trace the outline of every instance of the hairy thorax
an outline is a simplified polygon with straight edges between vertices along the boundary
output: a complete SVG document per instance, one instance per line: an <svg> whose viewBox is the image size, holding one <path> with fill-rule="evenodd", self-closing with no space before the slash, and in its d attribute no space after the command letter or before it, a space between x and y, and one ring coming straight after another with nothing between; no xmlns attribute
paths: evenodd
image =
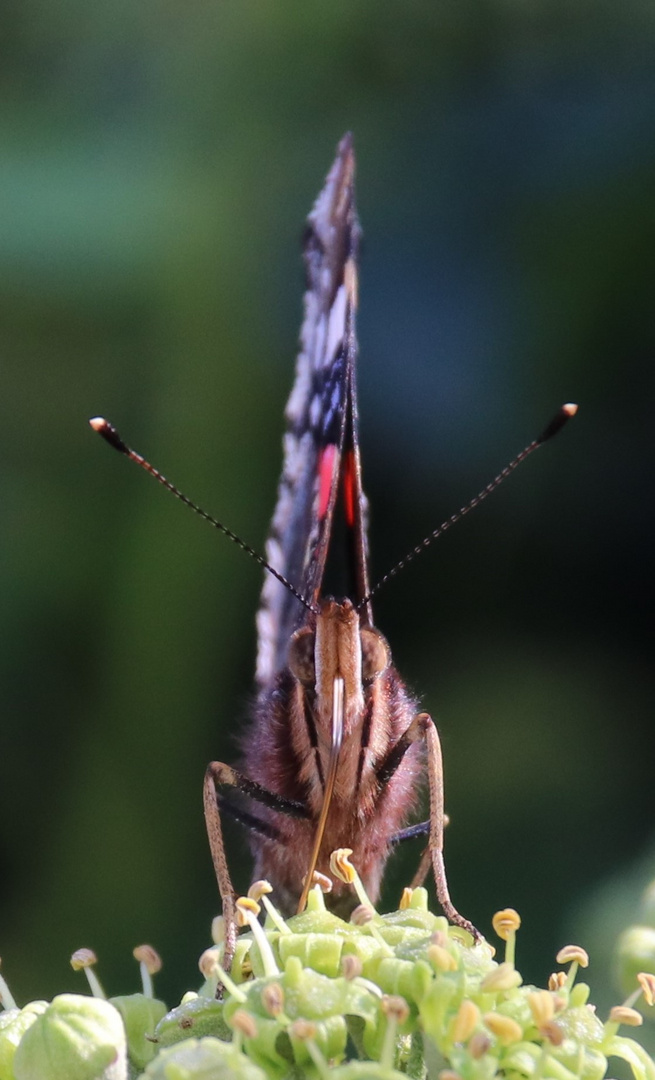
<svg viewBox="0 0 655 1080"><path fill-rule="evenodd" d="M360 626L358 614L347 600L342 604L330 600L324 602L315 624L298 632L292 642L289 667L280 673L272 690L261 695L253 726L244 744L245 773L266 788L303 805L306 817L291 816L265 807L260 813L279 838L275 839L252 831L250 840L255 858L255 876L273 880L278 904L289 913L295 910L310 862L337 738L338 762L329 801L316 869L329 876L329 854L338 847L353 848L352 859L373 901L377 898L383 870L393 836L405 823L414 806L420 765L418 748L412 745L391 777L380 783L379 770L415 715L416 706L391 662L386 642L374 628ZM336 880L328 902L332 908L344 914L358 902L348 887ZM335 718L334 679L343 680L343 701L340 715Z"/></svg>

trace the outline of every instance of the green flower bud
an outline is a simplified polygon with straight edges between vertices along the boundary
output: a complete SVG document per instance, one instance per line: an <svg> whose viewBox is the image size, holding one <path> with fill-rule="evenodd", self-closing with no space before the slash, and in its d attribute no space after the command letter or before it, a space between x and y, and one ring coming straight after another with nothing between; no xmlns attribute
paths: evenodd
<svg viewBox="0 0 655 1080"><path fill-rule="evenodd" d="M447 1026L447 1012L453 998L458 992L457 984L451 979L443 977L435 979L419 1003L419 1013L425 1033L438 1045L445 1034Z"/></svg>
<svg viewBox="0 0 655 1080"><path fill-rule="evenodd" d="M373 1061L353 1061L335 1068L330 1068L330 1080L407 1080L407 1073L403 1073L391 1068L385 1068L380 1064Z"/></svg>
<svg viewBox="0 0 655 1080"><path fill-rule="evenodd" d="M15 1052L24 1034L37 1018L47 1007L47 1001L35 1001L28 1004L22 1009L14 1008L0 1013L0 1080L14 1080L13 1063Z"/></svg>
<svg viewBox="0 0 655 1080"><path fill-rule="evenodd" d="M655 927L634 925L630 927L620 935L616 946L615 957L615 967L618 981L622 990L626 995L633 991L638 985L637 976L642 971L655 972Z"/></svg>
<svg viewBox="0 0 655 1080"><path fill-rule="evenodd" d="M158 1045L165 1047L188 1039L192 1036L199 1039L209 1035L224 1040L231 1039L231 1031L223 1019L223 1002L213 998L195 996L184 1001L165 1015L156 1026L154 1034Z"/></svg>
<svg viewBox="0 0 655 1080"><path fill-rule="evenodd" d="M266 1074L261 1068L230 1044L211 1037L200 1039L187 1039L175 1046L163 1049L146 1068L140 1080L214 1080L218 1077L222 1080L266 1080Z"/></svg>
<svg viewBox="0 0 655 1080"><path fill-rule="evenodd" d="M335 977L339 975L342 949L345 939L333 934L306 933L302 934L291 933L280 936L277 941L277 949L283 965L290 956L298 956L302 960L303 965L327 976Z"/></svg>
<svg viewBox="0 0 655 1080"><path fill-rule="evenodd" d="M616 1036L604 1044L603 1048L608 1057L617 1057L627 1062L631 1069L635 1080L651 1080L655 1072L654 1064L652 1059L644 1048L633 1039Z"/></svg>
<svg viewBox="0 0 655 1080"><path fill-rule="evenodd" d="M66 994L54 998L52 1002L34 1021L25 1033L16 1051L14 1059L14 1072L16 1080L116 1080L127 1080L126 1038L121 1016L115 1008L104 999Z"/></svg>
<svg viewBox="0 0 655 1080"><path fill-rule="evenodd" d="M157 1025L167 1012L165 1002L137 993L109 999L122 1016L128 1043L128 1052L130 1061L141 1070L155 1055L157 1047L147 1036L152 1036Z"/></svg>
<svg viewBox="0 0 655 1080"><path fill-rule="evenodd" d="M639 921L649 927L655 927L655 881L652 881L647 887L642 895L639 913Z"/></svg>
<svg viewBox="0 0 655 1080"><path fill-rule="evenodd" d="M551 1048L550 1055L582 1080L602 1080L607 1070L607 1059L601 1048L605 1033L603 1025L593 1010L583 1003L566 1009L557 1016L557 1023L564 1036L561 1046ZM571 998L575 996L575 991L586 984L577 984L572 993Z"/></svg>
<svg viewBox="0 0 655 1080"><path fill-rule="evenodd" d="M336 934L347 937L358 934L357 929L329 911L323 906L316 908L308 906L305 911L286 920L287 926L293 933L300 934L306 933L329 934ZM310 898L315 894L311 893Z"/></svg>
<svg viewBox="0 0 655 1080"><path fill-rule="evenodd" d="M576 983L569 995L569 1006L572 1008L577 1008L586 1005L590 994L590 988L588 984L584 983Z"/></svg>

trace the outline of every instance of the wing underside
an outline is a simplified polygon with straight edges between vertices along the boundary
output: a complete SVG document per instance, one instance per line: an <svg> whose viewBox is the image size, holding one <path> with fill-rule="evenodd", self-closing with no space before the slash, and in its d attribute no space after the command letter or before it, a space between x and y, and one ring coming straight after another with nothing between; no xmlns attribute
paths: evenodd
<svg viewBox="0 0 655 1080"><path fill-rule="evenodd" d="M272 566L290 580L308 601L315 604L320 594L337 499L342 496L347 538L347 556L352 568L357 604L367 593L366 504L362 489L357 427L355 314L357 302L357 254L360 232L354 201L354 156L351 135L346 135L339 145L337 155L324 186L308 218L304 246L304 257L307 279L299 351L293 388L286 408L283 469L265 555ZM266 575L258 618L257 680L262 688L286 665L289 638L306 613L299 601L271 575ZM365 606L364 619L370 614Z"/></svg>

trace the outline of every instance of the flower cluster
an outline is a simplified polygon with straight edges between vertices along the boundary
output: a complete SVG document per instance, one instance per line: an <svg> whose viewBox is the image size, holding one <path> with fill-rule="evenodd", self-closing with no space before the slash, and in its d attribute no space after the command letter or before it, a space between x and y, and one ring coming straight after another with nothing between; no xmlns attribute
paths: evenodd
<svg viewBox="0 0 655 1080"><path fill-rule="evenodd" d="M142 969L143 993L107 1000L91 969L95 957L86 949L75 954L72 963L89 974L92 996L65 995L17 1009L3 981L0 994L6 1010L0 1014L0 1080L124 1080L137 1076L145 1080L283 1080L290 1076L300 1080L393 1080L408 1076L433 1080L576 1080L603 1080L611 1055L629 1063L636 1080L655 1080L655 1064L636 1041L618 1033L620 1027L641 1025L643 1015L634 1008L641 995L649 1007L655 998L655 976L640 972L633 993L602 1022L588 1002L589 988L576 977L589 961L582 947L568 945L557 954L559 969L549 977L547 988L524 986L514 960L519 917L511 908L495 914L493 929L504 944L501 958L487 941L478 942L429 911L425 889L405 890L399 911L380 916L369 902L346 851L335 853L331 872L354 885L360 904L347 924L326 909L320 882L311 890L306 911L285 921L271 902L269 884L260 881L236 904L243 927L230 973L224 970L221 919L214 921L214 945L201 956L200 966L205 982L198 993L190 993L171 1011L153 997L152 977L161 962L147 945L134 952Z"/></svg>

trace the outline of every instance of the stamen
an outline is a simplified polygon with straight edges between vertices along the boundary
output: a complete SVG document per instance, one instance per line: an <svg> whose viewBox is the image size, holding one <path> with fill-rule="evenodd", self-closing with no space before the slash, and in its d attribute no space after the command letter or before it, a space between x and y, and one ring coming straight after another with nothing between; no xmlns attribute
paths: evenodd
<svg viewBox="0 0 655 1080"><path fill-rule="evenodd" d="M571 964L566 981L566 987L570 990L574 983L577 973L578 967L588 968L589 960L588 953L580 946L572 944L564 947L560 949L556 956L557 963L562 964L570 963Z"/></svg>
<svg viewBox="0 0 655 1080"><path fill-rule="evenodd" d="M516 933L522 923L519 915L513 908L507 908L495 913L492 920L492 925L495 932L500 938L506 942L505 957L505 961L513 966L515 961L515 951Z"/></svg>
<svg viewBox="0 0 655 1080"><path fill-rule="evenodd" d="M457 1013L451 1023L450 1032L450 1037L454 1043L465 1043L473 1034L480 1021L481 1017L480 1011L477 1005L469 999L464 999L461 1003Z"/></svg>
<svg viewBox="0 0 655 1080"><path fill-rule="evenodd" d="M330 858L330 871L343 882L352 885L361 904L370 907L374 912L375 909L368 896L358 873L349 859L353 852L350 848L335 849Z"/></svg>
<svg viewBox="0 0 655 1080"><path fill-rule="evenodd" d="M329 1080L330 1072L329 1065L315 1041L317 1030L316 1025L310 1021L298 1017L288 1028L289 1035L303 1042L321 1079L322 1080Z"/></svg>
<svg viewBox="0 0 655 1080"><path fill-rule="evenodd" d="M523 1035L523 1031L517 1021L506 1015L495 1012L488 1012L482 1018L485 1025L503 1046L508 1046L520 1040Z"/></svg>
<svg viewBox="0 0 655 1080"><path fill-rule="evenodd" d="M343 976L347 981L351 981L357 977L361 976L363 969L362 961L354 954L347 954L341 957L341 971Z"/></svg>
<svg viewBox="0 0 655 1080"><path fill-rule="evenodd" d="M381 1010L386 1017L387 1021L380 1058L381 1068L392 1070L394 1066L395 1046L398 1026L406 1022L410 1013L409 1007L404 998L396 995L384 995L380 1003Z"/></svg>
<svg viewBox="0 0 655 1080"><path fill-rule="evenodd" d="M610 1022L618 1025L622 1024L630 1026L641 1026L643 1023L643 1016L636 1010L624 1005L615 1006L611 1009L609 1018Z"/></svg>
<svg viewBox="0 0 655 1080"><path fill-rule="evenodd" d="M97 957L93 950L86 948L82 948L73 953L70 960L71 967L76 971L80 970L84 970L93 996L102 999L107 999L104 991L95 973L91 967L97 963Z"/></svg>
<svg viewBox="0 0 655 1080"><path fill-rule="evenodd" d="M5 1010L16 1008L17 1006L16 1002L10 990L6 981L2 975L0 975L0 1000Z"/></svg>
<svg viewBox="0 0 655 1080"><path fill-rule="evenodd" d="M266 976L276 976L280 974L275 958L266 934L257 917L261 908L255 901L248 897L241 897L236 900L237 921L239 925L248 925L258 946Z"/></svg>
<svg viewBox="0 0 655 1080"><path fill-rule="evenodd" d="M527 999L535 1024L539 1028L553 1019L555 1008L554 998L550 992L546 990L538 990L528 994Z"/></svg>
<svg viewBox="0 0 655 1080"><path fill-rule="evenodd" d="M207 981L214 982L214 991L220 981L231 996L241 1003L245 1003L247 999L246 995L224 970L218 959L218 948L207 948L200 956L198 964L200 972Z"/></svg>
<svg viewBox="0 0 655 1080"><path fill-rule="evenodd" d="M277 909L268 898L268 894L273 893L273 887L267 880L260 880L251 884L248 892L248 896L257 902L261 902L276 928L283 934L291 934L290 929Z"/></svg>
<svg viewBox="0 0 655 1080"><path fill-rule="evenodd" d="M145 944L134 948L133 953L134 958L139 962L144 997L154 998L152 976L161 970L162 965L162 961L159 955L152 946Z"/></svg>
<svg viewBox="0 0 655 1080"><path fill-rule="evenodd" d="M427 950L427 957L429 961L437 971L444 972L455 971L458 967L457 961L447 949L437 944L430 944Z"/></svg>
<svg viewBox="0 0 655 1080"><path fill-rule="evenodd" d="M511 965L503 962L490 972L481 980L480 989L484 992L493 992L506 991L515 988L521 984L522 978L519 972Z"/></svg>
<svg viewBox="0 0 655 1080"><path fill-rule="evenodd" d="M232 1015L230 1023L233 1029L233 1044L236 1050L242 1051L242 1043L243 1039L255 1039L257 1036L257 1025L255 1019L247 1012L243 1009L239 1009Z"/></svg>
<svg viewBox="0 0 655 1080"><path fill-rule="evenodd" d="M491 1046L491 1040L483 1031L477 1031L472 1036L468 1044L468 1049L473 1059L478 1060L484 1056L489 1050Z"/></svg>
<svg viewBox="0 0 655 1080"><path fill-rule="evenodd" d="M648 1005L652 1007L655 1002L655 975L647 972L640 972L637 976L639 983L645 999Z"/></svg>
<svg viewBox="0 0 655 1080"><path fill-rule="evenodd" d="M289 1021L284 1015L284 991L282 987L279 983L275 982L266 985L262 990L261 997L262 1005L268 1014L284 1023Z"/></svg>

